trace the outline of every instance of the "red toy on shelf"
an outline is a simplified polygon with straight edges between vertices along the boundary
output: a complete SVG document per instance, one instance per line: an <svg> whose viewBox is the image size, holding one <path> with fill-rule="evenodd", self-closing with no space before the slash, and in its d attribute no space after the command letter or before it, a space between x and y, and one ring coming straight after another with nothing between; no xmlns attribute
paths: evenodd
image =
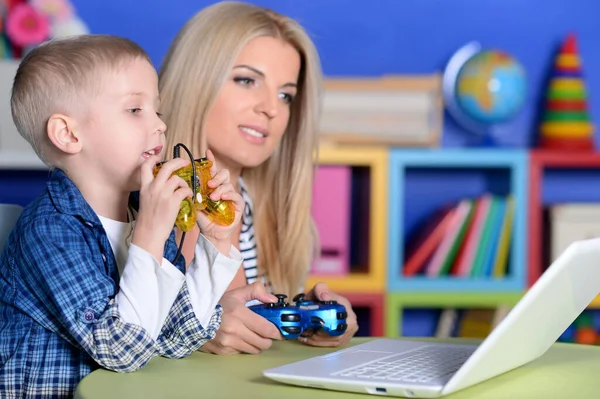
<svg viewBox="0 0 600 399"><path fill-rule="evenodd" d="M569 34L565 40L555 60L553 74L550 81L545 100L545 107L540 128L540 147L545 149L568 150L581 150L594 151L593 137L594 127L589 118L586 88L582 74L582 66L581 59L578 53L576 38L575 34Z"/></svg>

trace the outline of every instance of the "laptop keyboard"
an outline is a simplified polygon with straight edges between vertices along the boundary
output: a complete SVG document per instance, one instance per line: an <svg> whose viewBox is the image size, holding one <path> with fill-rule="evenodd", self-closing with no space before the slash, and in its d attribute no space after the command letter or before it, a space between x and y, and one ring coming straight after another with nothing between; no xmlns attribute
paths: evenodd
<svg viewBox="0 0 600 399"><path fill-rule="evenodd" d="M367 379L401 382L424 383L450 375L457 371L473 352L474 348L439 346L429 346L404 354L394 355L337 372L331 374L335 376L369 378Z"/></svg>

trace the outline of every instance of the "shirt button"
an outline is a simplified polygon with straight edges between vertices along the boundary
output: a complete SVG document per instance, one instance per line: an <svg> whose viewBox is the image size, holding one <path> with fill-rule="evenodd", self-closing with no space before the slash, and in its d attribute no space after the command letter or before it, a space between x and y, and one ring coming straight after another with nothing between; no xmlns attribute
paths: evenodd
<svg viewBox="0 0 600 399"><path fill-rule="evenodd" d="M86 321L90 321L94 320L94 313L91 311L86 311L84 314L84 318Z"/></svg>
<svg viewBox="0 0 600 399"><path fill-rule="evenodd" d="M106 262L107 260L106 256L103 254L101 254L103 261Z"/></svg>

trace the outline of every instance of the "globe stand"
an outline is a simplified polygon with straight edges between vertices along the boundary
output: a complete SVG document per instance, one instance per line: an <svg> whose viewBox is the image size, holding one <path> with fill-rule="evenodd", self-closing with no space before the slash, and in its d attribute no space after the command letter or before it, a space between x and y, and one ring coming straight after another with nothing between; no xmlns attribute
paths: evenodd
<svg viewBox="0 0 600 399"><path fill-rule="evenodd" d="M444 71L442 79L442 89L445 105L449 114L457 121L459 125L465 128L469 131L482 137L482 142L486 135L485 127L465 117L456 100L455 95L458 78L461 69L466 62L476 54L481 51L481 45L477 42L471 42L458 49L450 59Z"/></svg>

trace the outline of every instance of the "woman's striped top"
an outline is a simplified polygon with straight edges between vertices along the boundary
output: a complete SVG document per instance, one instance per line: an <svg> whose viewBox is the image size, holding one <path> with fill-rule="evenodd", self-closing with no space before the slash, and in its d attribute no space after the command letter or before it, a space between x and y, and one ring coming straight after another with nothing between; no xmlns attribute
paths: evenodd
<svg viewBox="0 0 600 399"><path fill-rule="evenodd" d="M241 177L240 176L239 183L241 194L245 203L244 213L242 216L242 227L239 240L239 249L243 259L243 263L246 279L248 284L252 284L260 278L263 283L270 290L270 284L264 275L258 277L257 252L257 247L254 228L253 225L253 205L252 200L245 186Z"/></svg>

